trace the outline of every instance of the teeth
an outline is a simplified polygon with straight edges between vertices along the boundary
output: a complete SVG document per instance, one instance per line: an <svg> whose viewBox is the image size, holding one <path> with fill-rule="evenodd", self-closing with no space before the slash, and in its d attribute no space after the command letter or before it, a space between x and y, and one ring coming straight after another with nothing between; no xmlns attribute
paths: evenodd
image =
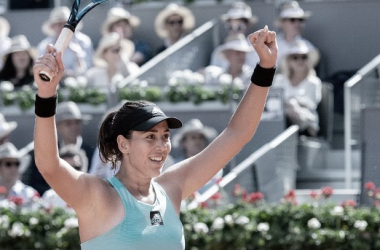
<svg viewBox="0 0 380 250"><path fill-rule="evenodd" d="M150 159L154 161L160 162L164 159L161 157L150 157Z"/></svg>

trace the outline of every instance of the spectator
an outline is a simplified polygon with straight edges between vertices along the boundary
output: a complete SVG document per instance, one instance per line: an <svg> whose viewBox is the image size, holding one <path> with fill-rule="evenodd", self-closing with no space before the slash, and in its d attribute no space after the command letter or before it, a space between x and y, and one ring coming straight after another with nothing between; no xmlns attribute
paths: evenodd
<svg viewBox="0 0 380 250"><path fill-rule="evenodd" d="M29 155L23 156L12 143L6 142L0 146L0 186L5 187L5 194L0 196L0 200L5 198L6 199L17 200L18 203L27 203L31 202L34 197L39 196L37 191L31 187L26 185L20 181L20 174L25 170L29 163L30 159Z"/></svg>
<svg viewBox="0 0 380 250"><path fill-rule="evenodd" d="M89 160L88 166L91 166L91 161L94 150L91 146L84 142L82 136L82 128L83 122L87 122L91 119L91 115L83 115L80 110L76 103L70 101L68 102L63 102L59 103L57 107L56 122L57 132L59 137L58 146L60 148L66 145L74 144L76 147L85 151L88 162ZM34 152L35 151L31 152L32 160L28 172L29 176L24 177L25 183L33 187L39 192L41 196L50 188L46 181L38 170L35 164Z"/></svg>
<svg viewBox="0 0 380 250"><path fill-rule="evenodd" d="M75 169L82 172L87 172L88 166L88 160L85 153L82 149L78 149L75 145L67 145L65 146L60 148L59 153L60 157L67 162ZM66 209L70 211L73 211L62 198L57 195L57 194L53 189L49 189L44 193L42 197L47 203L50 207L58 207Z"/></svg>
<svg viewBox="0 0 380 250"><path fill-rule="evenodd" d="M13 131L17 128L18 124L16 121L11 121L7 122L3 114L1 112L0 115L0 145L2 145L9 141L10 136Z"/></svg>
<svg viewBox="0 0 380 250"><path fill-rule="evenodd" d="M65 76L63 77L71 76L75 77L81 75L88 69L92 67L93 51L93 45L90 37L86 35L80 31L82 27L82 22L80 22L77 27L75 32L66 49L62 57L65 64ZM55 44L56 41L61 31L68 19L70 15L70 9L64 5L59 7L55 7L51 12L48 20L43 23L42 29L43 33L48 36L38 44L38 56L45 54L47 45L50 44Z"/></svg>
<svg viewBox="0 0 380 250"><path fill-rule="evenodd" d="M94 150L94 148L85 142L82 137L82 128L84 123L92 119L91 115L86 115L82 114L77 104L71 101L66 102L62 102L58 104L57 108L56 121L57 131L59 139L59 147L71 144L76 145L76 147L85 151L89 164L87 165L91 166L91 160Z"/></svg>
<svg viewBox="0 0 380 250"><path fill-rule="evenodd" d="M94 56L94 63L95 67L91 68L86 74L88 81L88 87L97 87L107 89L116 85L116 83L129 75L138 71L140 67L135 63L130 61L129 58L133 53L134 49L134 44L130 40L122 39L118 33L112 32L103 36L100 41Z"/></svg>
<svg viewBox="0 0 380 250"><path fill-rule="evenodd" d="M322 83L319 77L316 76L313 67L315 53L311 53L306 43L301 40L297 40L289 50L287 55L285 55L280 65L282 73L276 75L272 86L281 88L284 90L285 110L288 125L297 124L300 130L300 134L313 137L317 136L319 129L319 118L316 110L318 105L321 100L322 92Z"/></svg>
<svg viewBox="0 0 380 250"><path fill-rule="evenodd" d="M218 52L218 57L223 58L227 61L228 68L223 68L216 66L211 65L200 71L205 77L205 82L211 85L216 83L219 87L220 82L212 78L218 79L221 74L226 74L230 75L234 87L245 88L250 84L251 80L250 80L253 69L250 65L247 64L247 57L251 56L253 49L248 42L246 38L243 34L237 34L229 37L224 44L219 47Z"/></svg>
<svg viewBox="0 0 380 250"><path fill-rule="evenodd" d="M7 81L11 82L16 89L17 89L25 85L32 85L34 81L32 69L33 69L35 54L35 50L31 46L26 36L22 35L18 35L11 38L11 46L6 52L4 56L4 64L2 69L0 72L0 81Z"/></svg>
<svg viewBox="0 0 380 250"><path fill-rule="evenodd" d="M134 29L137 29L140 24L140 20L137 16L131 15L128 11L121 7L114 7L109 10L106 20L102 23L102 34L105 35L112 32L116 32L120 34L121 37L130 40L134 43L135 50L133 54L130 56L130 60L140 66L152 58L152 50L150 45L146 42L133 36Z"/></svg>
<svg viewBox="0 0 380 250"><path fill-rule="evenodd" d="M174 158L174 162L176 163L193 156L199 153L208 146L208 144L217 136L217 132L214 128L206 126L198 119L192 119L183 125L183 127L173 136L173 147L179 149L181 152L181 156L177 158ZM215 184L216 180L222 177L223 173L223 168L217 174L202 187L197 191L201 194L214 184Z"/></svg>
<svg viewBox="0 0 380 250"><path fill-rule="evenodd" d="M243 2L235 2L232 6L227 12L227 13L222 15L221 19L224 23L227 34L225 42L231 37L236 36L242 33L245 37L249 30L258 22L258 18L252 15L252 11L250 6ZM221 46L216 47L212 53L210 65L214 65L226 69L229 67L229 64L225 57L220 55L219 51L223 45L219 45ZM254 68L258 62L258 56L254 50L252 50L247 54L246 64Z"/></svg>
<svg viewBox="0 0 380 250"><path fill-rule="evenodd" d="M319 53L316 47L309 41L302 37L302 32L305 26L306 21L311 17L311 12L303 10L299 5L297 1L290 1L292 2L287 2L282 5L280 13L277 20L275 24L279 27L280 31L277 36L278 42L278 62L282 61L283 56L289 54L289 50L296 41L301 40L308 46L310 53L314 53L312 65L316 66L319 61Z"/></svg>
<svg viewBox="0 0 380 250"><path fill-rule="evenodd" d="M195 19L193 14L190 9L178 5L174 3L169 3L156 17L155 22L155 26L156 32L159 37L163 39L164 43L162 46L157 49L156 54L160 53L177 42L183 37L190 31L194 28L195 24Z"/></svg>
<svg viewBox="0 0 380 250"><path fill-rule="evenodd" d="M0 16L0 58L4 58L3 57L6 51L10 48L11 44L11 39L9 36L10 29L10 25L8 21L3 17ZM2 69L3 65L3 60L0 60L0 69Z"/></svg>

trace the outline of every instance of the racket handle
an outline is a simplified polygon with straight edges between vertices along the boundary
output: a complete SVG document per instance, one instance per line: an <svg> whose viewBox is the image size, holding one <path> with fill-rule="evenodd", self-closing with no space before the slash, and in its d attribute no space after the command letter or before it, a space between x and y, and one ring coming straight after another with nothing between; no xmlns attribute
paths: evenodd
<svg viewBox="0 0 380 250"><path fill-rule="evenodd" d="M74 31L68 27L65 26L62 30L54 46L56 48L57 52L61 52L63 56L63 54L69 43L74 33ZM52 78L52 77L48 72L42 71L39 74L40 78L45 81L48 82L50 82Z"/></svg>

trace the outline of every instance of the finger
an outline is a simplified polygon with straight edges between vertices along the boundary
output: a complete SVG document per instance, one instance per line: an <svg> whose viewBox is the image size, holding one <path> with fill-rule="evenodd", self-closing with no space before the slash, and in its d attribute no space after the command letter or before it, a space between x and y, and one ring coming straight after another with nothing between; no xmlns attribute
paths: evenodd
<svg viewBox="0 0 380 250"><path fill-rule="evenodd" d="M266 40L267 35L269 31L268 32L268 27L266 24L265 27L259 31L259 34L257 42L260 43L264 43Z"/></svg>
<svg viewBox="0 0 380 250"><path fill-rule="evenodd" d="M257 32L259 31L255 32L249 35L249 37L248 37L250 42L252 45L256 44L257 40L258 40L259 32Z"/></svg>
<svg viewBox="0 0 380 250"><path fill-rule="evenodd" d="M56 49L52 44L48 44L48 45L46 49L46 54L52 53L56 52Z"/></svg>
<svg viewBox="0 0 380 250"><path fill-rule="evenodd" d="M273 31L269 31L266 38L266 43L271 43L275 41L276 39L276 33Z"/></svg>
<svg viewBox="0 0 380 250"><path fill-rule="evenodd" d="M46 58L41 58L43 59L38 62L40 63L42 67L44 67L43 71L45 71L49 72L52 76L52 77L56 76L59 70L57 66L56 60L52 61L51 60Z"/></svg>

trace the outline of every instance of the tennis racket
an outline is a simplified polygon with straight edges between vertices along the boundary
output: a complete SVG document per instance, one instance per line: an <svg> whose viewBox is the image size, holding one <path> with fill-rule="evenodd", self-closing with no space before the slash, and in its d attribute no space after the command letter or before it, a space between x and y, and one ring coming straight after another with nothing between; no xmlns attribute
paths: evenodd
<svg viewBox="0 0 380 250"><path fill-rule="evenodd" d="M105 2L108 0L94 0L86 6L79 12L79 8L81 0L74 0L69 18L61 32L54 46L56 48L57 52L61 52L63 54L69 43L73 35L78 24L85 15L95 7L100 4ZM42 80L49 82L52 78L50 74L44 71L40 71L39 75Z"/></svg>

